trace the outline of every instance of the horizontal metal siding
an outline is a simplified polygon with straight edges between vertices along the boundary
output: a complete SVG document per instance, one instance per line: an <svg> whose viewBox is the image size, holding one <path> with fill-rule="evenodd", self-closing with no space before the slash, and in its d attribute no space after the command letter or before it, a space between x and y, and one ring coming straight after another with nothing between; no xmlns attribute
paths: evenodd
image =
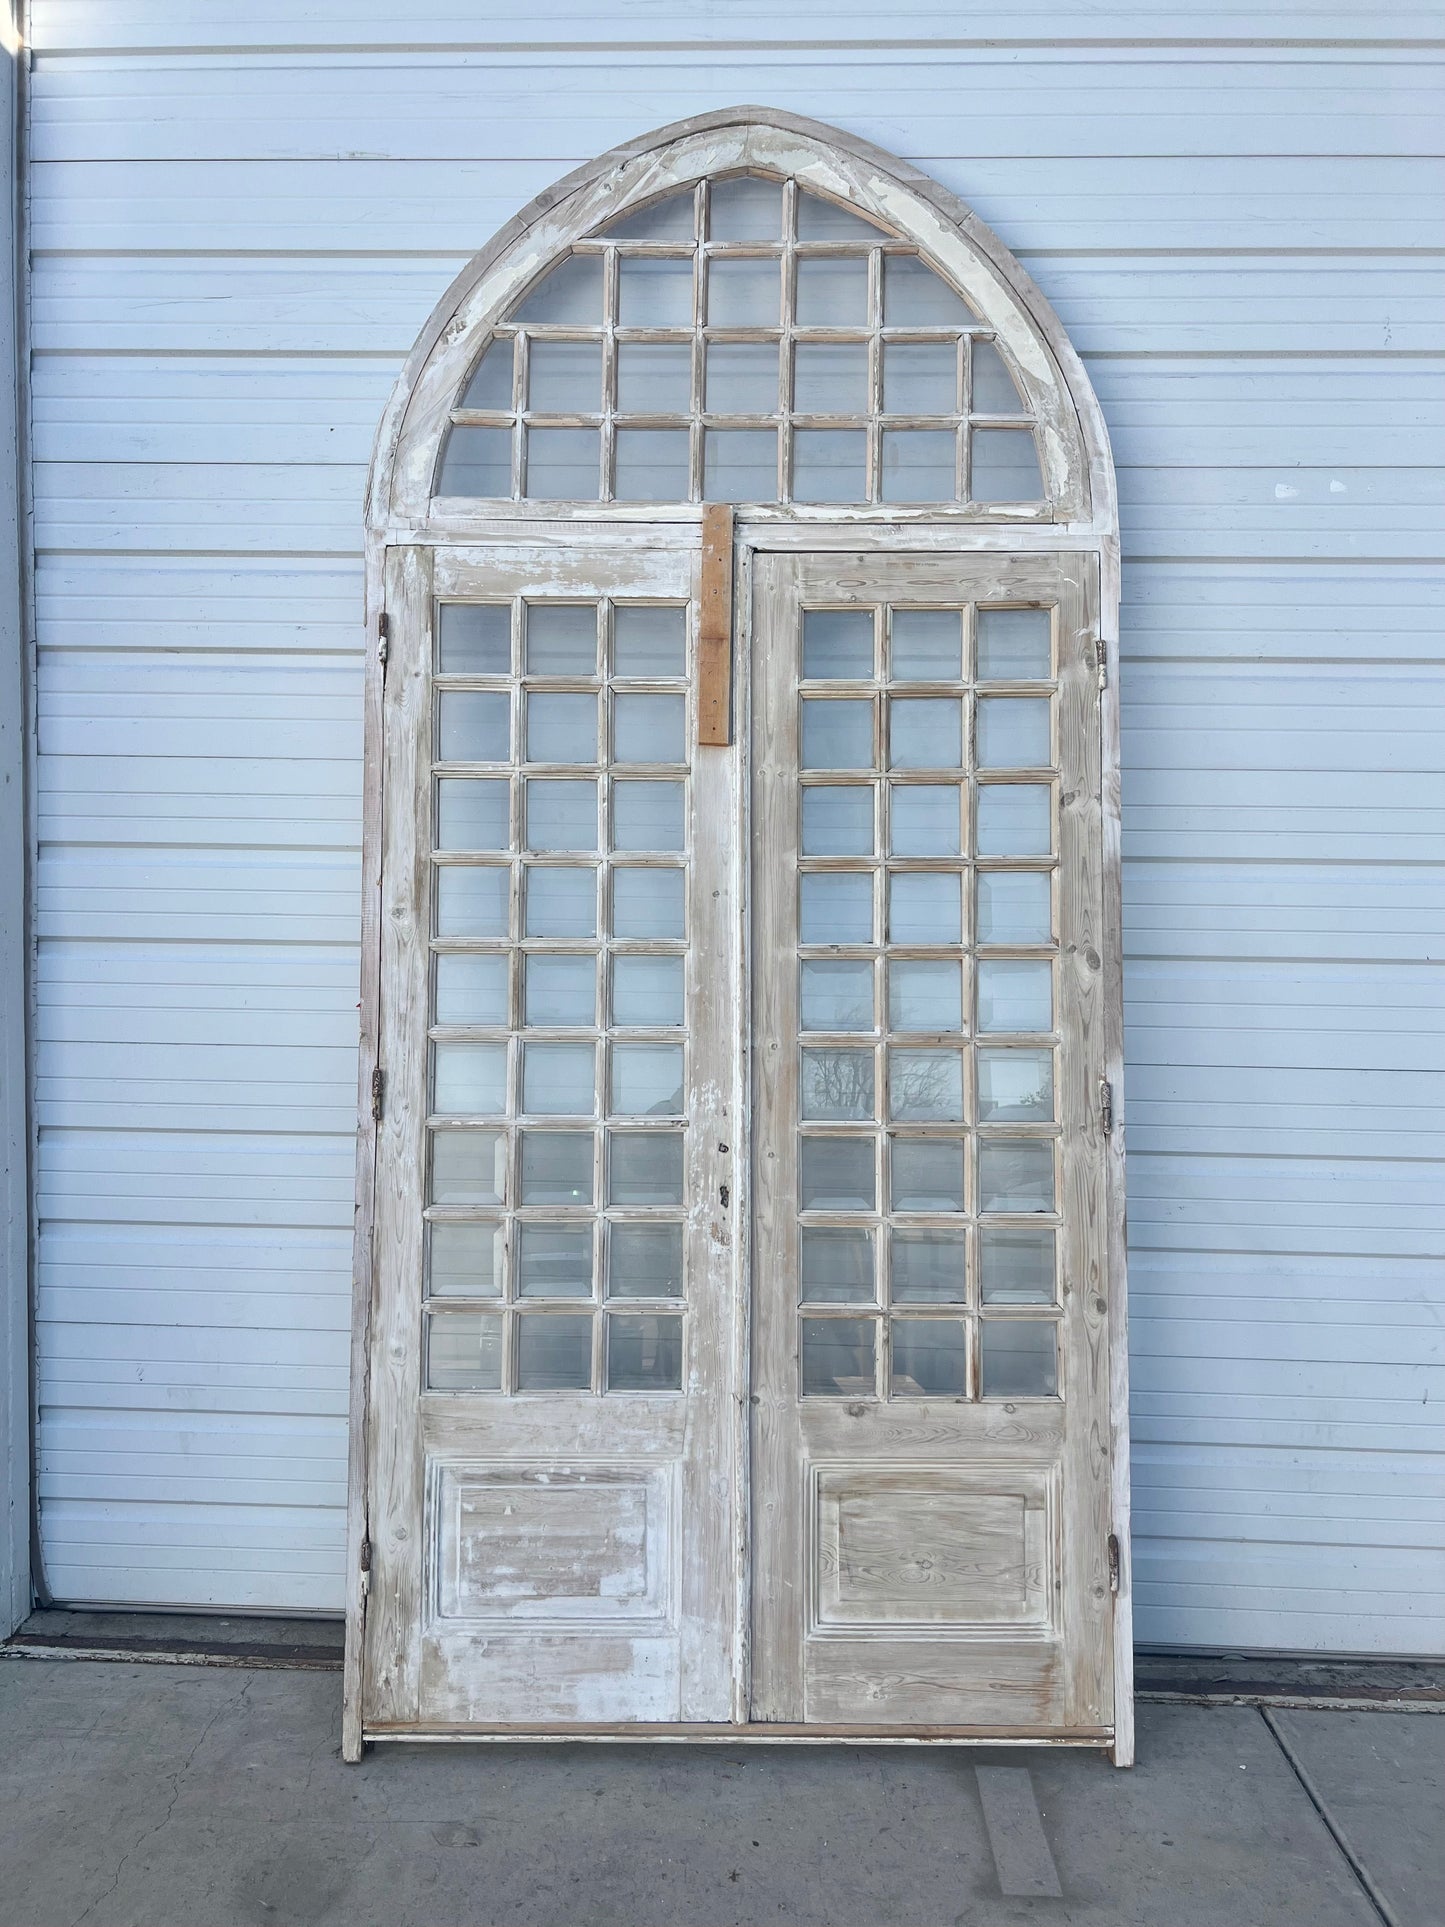
<svg viewBox="0 0 1445 1927"><path fill-rule="evenodd" d="M796 2L632 0L622 21L580 0L489 7L435 0L401 24L378 0L202 9L192 0L37 0L33 102L34 379L41 719L40 1007L42 1476L48 1577L64 1598L328 1609L340 1596L357 876L361 475L384 396L423 318L470 251L567 167L655 123L746 98L846 124L950 184L999 230L1055 302L1098 387L1114 438L1124 510L1127 991L1138 1631L1151 1643L1445 1651L1440 1405L1442 805L1440 766L1442 465L1440 57L1433 9L1288 3L1067 10L1048 0L966 13L933 0L892 11L840 0L826 22Z"/></svg>

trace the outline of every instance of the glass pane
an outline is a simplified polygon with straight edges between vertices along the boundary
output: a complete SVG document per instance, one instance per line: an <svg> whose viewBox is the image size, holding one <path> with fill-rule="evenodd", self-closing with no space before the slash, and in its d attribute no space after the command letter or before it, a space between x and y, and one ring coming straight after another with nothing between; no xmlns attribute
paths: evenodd
<svg viewBox="0 0 1445 1927"><path fill-rule="evenodd" d="M609 1231L608 1292L611 1297L649 1298L674 1298L683 1296L683 1227L679 1224L613 1224Z"/></svg>
<svg viewBox="0 0 1445 1927"><path fill-rule="evenodd" d="M925 1395L964 1397L966 1390L967 1368L967 1327L963 1320L911 1318L893 1320L890 1327L891 1357L890 1391L896 1396Z"/></svg>
<svg viewBox="0 0 1445 1927"><path fill-rule="evenodd" d="M1055 1327L1052 1321L984 1320L981 1333L981 1393L983 1397L1052 1397L1057 1392Z"/></svg>
<svg viewBox="0 0 1445 1927"><path fill-rule="evenodd" d="M796 265L795 319L798 325L838 327L866 326L869 318L868 297L868 259L864 255L856 257L799 258Z"/></svg>
<svg viewBox="0 0 1445 1927"><path fill-rule="evenodd" d="M710 326L777 327L780 321L781 291L781 265L778 259L713 259L709 264L707 318Z"/></svg>
<svg viewBox="0 0 1445 1927"><path fill-rule="evenodd" d="M686 673L686 612L682 608L623 606L614 608L613 672L616 677L658 678L681 677Z"/></svg>
<svg viewBox="0 0 1445 1927"><path fill-rule="evenodd" d="M528 1026L591 1027L595 1022L595 985L596 969L594 956L553 956L533 953L524 957L524 1021Z"/></svg>
<svg viewBox="0 0 1445 1927"><path fill-rule="evenodd" d="M874 674L874 620L870 611L807 610L803 615L803 657L802 674L805 679L838 679L871 680Z"/></svg>
<svg viewBox="0 0 1445 1927"><path fill-rule="evenodd" d="M526 936L561 938L578 937L591 938L596 935L596 871L589 869L528 865L525 872L525 932Z"/></svg>
<svg viewBox="0 0 1445 1927"><path fill-rule="evenodd" d="M980 680L1047 679L1052 673L1051 613L1045 608L1027 609L981 609L978 614L978 676Z"/></svg>
<svg viewBox="0 0 1445 1927"><path fill-rule="evenodd" d="M524 1222L518 1231L517 1292L519 1297L586 1298L592 1296L592 1259L593 1237L590 1226L555 1226Z"/></svg>
<svg viewBox="0 0 1445 1927"><path fill-rule="evenodd" d="M934 1032L961 1029L962 1023L961 964L955 960L895 960L889 962L889 1022L893 1030Z"/></svg>
<svg viewBox="0 0 1445 1927"><path fill-rule="evenodd" d="M620 413L649 414L689 414L692 406L692 352L690 343L618 342L616 353L617 407Z"/></svg>
<svg viewBox="0 0 1445 1927"><path fill-rule="evenodd" d="M726 430L706 429L704 436L704 494L707 501L773 502L778 497L777 434L774 429Z"/></svg>
<svg viewBox="0 0 1445 1927"><path fill-rule="evenodd" d="M1030 1121L1051 1122L1054 1116L1052 1051L1021 1051L981 1050L977 1053L978 1091L978 1113L980 1122Z"/></svg>
<svg viewBox="0 0 1445 1927"><path fill-rule="evenodd" d="M523 1391L588 1390L591 1382L592 1316L588 1315L530 1315L518 1320L518 1389Z"/></svg>
<svg viewBox="0 0 1445 1927"><path fill-rule="evenodd" d="M682 1203L683 1171L683 1138L677 1132L608 1132L609 1165L609 1202L618 1206L670 1205Z"/></svg>
<svg viewBox="0 0 1445 1927"><path fill-rule="evenodd" d="M874 1396L876 1391L876 1322L871 1319L805 1318L801 1320L801 1386L803 1395Z"/></svg>
<svg viewBox="0 0 1445 1927"><path fill-rule="evenodd" d="M484 352L462 396L460 405L462 409L492 412L511 412L513 405L513 341L510 337L491 341Z"/></svg>
<svg viewBox="0 0 1445 1927"><path fill-rule="evenodd" d="M977 850L980 855L1016 856L1049 854L1052 842L1051 795L1049 786L1038 784L981 785L978 794Z"/></svg>
<svg viewBox="0 0 1445 1927"><path fill-rule="evenodd" d="M873 879L870 873L804 874L800 880L800 941L804 944L867 944L873 941Z"/></svg>
<svg viewBox="0 0 1445 1927"><path fill-rule="evenodd" d="M428 1292L440 1296L501 1297L505 1242L500 1225L493 1223L433 1223L429 1228Z"/></svg>
<svg viewBox="0 0 1445 1927"><path fill-rule="evenodd" d="M1025 429L975 428L971 438L971 492L973 499L982 502L1034 502L1042 497L1043 489L1036 448L1031 431Z"/></svg>
<svg viewBox="0 0 1445 1927"><path fill-rule="evenodd" d="M977 881L977 941L981 944L1030 944L1050 942L1052 935L1051 890L1049 874L1042 872L981 872Z"/></svg>
<svg viewBox="0 0 1445 1927"><path fill-rule="evenodd" d="M962 879L955 873L895 873L890 877L888 934L890 942L912 946L954 945L962 940Z"/></svg>
<svg viewBox="0 0 1445 1927"><path fill-rule="evenodd" d="M528 604L525 613L525 667L528 675L592 677L597 670L597 621L595 605L590 604Z"/></svg>
<svg viewBox="0 0 1445 1927"><path fill-rule="evenodd" d="M463 762L506 762L510 754L510 735L509 698L505 693L449 689L438 692L437 754L440 760Z"/></svg>
<svg viewBox="0 0 1445 1927"><path fill-rule="evenodd" d="M884 257L884 324L890 326L964 325L974 318L960 296L920 257L890 254Z"/></svg>
<svg viewBox="0 0 1445 1927"><path fill-rule="evenodd" d="M680 782L654 782L623 780L612 785L613 849L654 852L680 851L685 847L684 820L684 785Z"/></svg>
<svg viewBox="0 0 1445 1927"><path fill-rule="evenodd" d="M801 963L801 1022L803 1030L843 1031L872 1029L874 1020L873 1003L873 965L867 961L806 960Z"/></svg>
<svg viewBox="0 0 1445 1927"><path fill-rule="evenodd" d="M846 1302L871 1301L875 1298L873 1234L867 1229L804 1227L800 1233L801 1297L810 1302Z"/></svg>
<svg viewBox="0 0 1445 1927"><path fill-rule="evenodd" d="M958 494L957 471L957 437L952 429L887 429L882 436L882 500L889 502L918 504L956 500Z"/></svg>
<svg viewBox="0 0 1445 1927"><path fill-rule="evenodd" d="M590 1115L595 1109L594 1070L594 1050L590 1043L529 1043L523 1047L523 1111L533 1115Z"/></svg>
<svg viewBox="0 0 1445 1927"><path fill-rule="evenodd" d="M623 216L602 228L601 232L611 239L688 242L695 237L695 197L692 189L684 192L670 195Z"/></svg>
<svg viewBox="0 0 1445 1927"><path fill-rule="evenodd" d="M962 616L957 610L920 610L894 609L891 618L890 675L895 681L952 681L962 677Z"/></svg>
<svg viewBox="0 0 1445 1927"><path fill-rule="evenodd" d="M526 430L525 494L530 498L556 500L592 500L599 495L600 457L600 431L588 428L531 427Z"/></svg>
<svg viewBox="0 0 1445 1927"><path fill-rule="evenodd" d="M894 1139L891 1154L891 1206L894 1211L962 1212L964 1208L964 1145L960 1140Z"/></svg>
<svg viewBox="0 0 1445 1927"><path fill-rule="evenodd" d="M793 410L803 414L862 415L869 410L868 347L863 343L812 343L799 343L795 349Z"/></svg>
<svg viewBox="0 0 1445 1927"><path fill-rule="evenodd" d="M447 865L436 869L437 912L436 925L438 936L507 937L509 930L510 869L504 867L479 867Z"/></svg>
<svg viewBox="0 0 1445 1927"><path fill-rule="evenodd" d="M895 1230L892 1236L890 1251L890 1294L893 1302L963 1303L966 1298L966 1232L961 1228L943 1227L926 1230Z"/></svg>
<svg viewBox="0 0 1445 1927"><path fill-rule="evenodd" d="M1050 721L1050 700L1046 697L980 697L977 707L978 762L980 768L1022 768L1047 766L1052 760Z"/></svg>
<svg viewBox="0 0 1445 1927"><path fill-rule="evenodd" d="M979 1210L1024 1213L1054 1210L1054 1148L1051 1140L999 1139L982 1140L979 1149Z"/></svg>
<svg viewBox="0 0 1445 1927"><path fill-rule="evenodd" d="M637 1316L609 1316L607 1323L607 1383L609 1391L675 1391L681 1388L682 1358L682 1317L675 1314L652 1314Z"/></svg>
<svg viewBox="0 0 1445 1927"><path fill-rule="evenodd" d="M877 241L883 238L878 228L840 204L801 190L797 197L797 232L799 241L820 241L842 239L866 238Z"/></svg>
<svg viewBox="0 0 1445 1927"><path fill-rule="evenodd" d="M964 1112L962 1055L953 1051L889 1051L888 1061L890 1118L902 1122L962 1122Z"/></svg>
<svg viewBox="0 0 1445 1927"><path fill-rule="evenodd" d="M528 406L535 413L567 415L597 415L602 409L602 343L536 340L530 346L528 378Z"/></svg>
<svg viewBox="0 0 1445 1927"><path fill-rule="evenodd" d="M652 327L691 326L693 322L693 263L691 259L675 260L623 257L618 261L618 318L622 326Z"/></svg>
<svg viewBox="0 0 1445 1927"><path fill-rule="evenodd" d="M438 495L461 497L510 497L512 493L512 430L508 427L460 426L452 427L447 437L437 488Z"/></svg>
<svg viewBox="0 0 1445 1927"><path fill-rule="evenodd" d="M867 499L867 435L862 429L797 429L793 437L792 499L806 503L858 503Z"/></svg>
<svg viewBox="0 0 1445 1927"><path fill-rule="evenodd" d="M979 1234L981 1295L984 1303L1052 1303L1055 1298L1055 1231L1051 1228L985 1228Z"/></svg>
<svg viewBox="0 0 1445 1927"><path fill-rule="evenodd" d="M782 218L782 185L780 181L746 176L713 183L709 190L709 238L715 242L736 242L775 241L780 238Z"/></svg>
<svg viewBox="0 0 1445 1927"><path fill-rule="evenodd" d="M684 873L681 869L615 868L612 873L612 932L615 937L637 939L681 939L684 935Z"/></svg>
<svg viewBox="0 0 1445 1927"><path fill-rule="evenodd" d="M801 728L801 767L807 769L868 769L874 765L873 724L873 706L871 700L829 701L815 699L803 701Z"/></svg>
<svg viewBox="0 0 1445 1927"><path fill-rule="evenodd" d="M685 501L691 497L689 432L685 429L618 428L616 432L615 499L626 501Z"/></svg>
<svg viewBox="0 0 1445 1927"><path fill-rule="evenodd" d="M433 1110L443 1114L499 1114L506 1110L507 1046L503 1043L489 1044L441 1041L433 1046Z"/></svg>
<svg viewBox="0 0 1445 1927"><path fill-rule="evenodd" d="M452 674L507 675L511 673L511 609L506 605L444 603L439 607L438 667L441 672Z"/></svg>
<svg viewBox="0 0 1445 1927"><path fill-rule="evenodd" d="M998 349L992 342L974 341L972 345L972 408L975 413L986 415L1018 415L1026 412L1013 379Z"/></svg>
<svg viewBox="0 0 1445 1927"><path fill-rule="evenodd" d="M596 763L598 759L597 736L597 698L589 693L544 693L533 691L528 694L526 706L526 761L545 763Z"/></svg>
<svg viewBox="0 0 1445 1927"><path fill-rule="evenodd" d="M891 765L898 769L944 769L961 767L963 755L963 706L958 698L894 698L889 701L889 740Z"/></svg>
<svg viewBox="0 0 1445 1927"><path fill-rule="evenodd" d="M679 763L686 761L685 734L685 700L682 695L618 693L614 698L613 721L613 759L621 763L646 764Z"/></svg>
<svg viewBox="0 0 1445 1927"><path fill-rule="evenodd" d="M490 1130L443 1130L432 1133L430 1202L442 1204L498 1204L504 1201L506 1168L506 1135Z"/></svg>
<svg viewBox="0 0 1445 1927"><path fill-rule="evenodd" d="M519 1201L525 1205L590 1205L593 1201L593 1135L589 1132L552 1131L548 1132L524 1131L520 1138Z"/></svg>
<svg viewBox="0 0 1445 1927"><path fill-rule="evenodd" d="M502 1319L479 1313L458 1313L428 1319L427 1360L427 1385L430 1390L497 1391L501 1388L502 1340Z"/></svg>
<svg viewBox="0 0 1445 1927"><path fill-rule="evenodd" d="M612 1023L623 1026L681 1026L684 1021L684 966L682 957L663 957L615 955L612 961Z"/></svg>
<svg viewBox="0 0 1445 1927"><path fill-rule="evenodd" d="M579 255L568 256L535 283L512 312L512 318L527 323L601 325L603 318L603 264L601 255Z"/></svg>
<svg viewBox="0 0 1445 1927"><path fill-rule="evenodd" d="M877 1203L874 1138L835 1138L804 1135L800 1141L800 1209L836 1211L857 1210L871 1211Z"/></svg>
<svg viewBox="0 0 1445 1927"><path fill-rule="evenodd" d="M872 1051L814 1050L802 1051L801 1116L808 1120L844 1120L871 1119L874 1114L874 1064Z"/></svg>
<svg viewBox="0 0 1445 1927"><path fill-rule="evenodd" d="M509 959L505 956L448 953L437 956L435 984L435 1021L440 1024L473 1024L503 1026L509 1023Z"/></svg>
<svg viewBox="0 0 1445 1927"><path fill-rule="evenodd" d="M872 854L874 847L874 794L871 786L854 787L808 787L802 793L802 850L805 855L822 856Z"/></svg>
<svg viewBox="0 0 1445 1927"><path fill-rule="evenodd" d="M891 852L898 856L958 856L961 852L961 791L958 785L895 785L890 785Z"/></svg>
<svg viewBox="0 0 1445 1927"><path fill-rule="evenodd" d="M706 386L705 405L708 413L773 416L779 412L779 350L776 342L708 342L706 349Z"/></svg>
<svg viewBox="0 0 1445 1927"><path fill-rule="evenodd" d="M593 852L598 846L596 785L591 781L570 779L532 778L527 781L525 789L527 846L534 851Z"/></svg>
<svg viewBox="0 0 1445 1927"><path fill-rule="evenodd" d="M886 413L916 415L952 415L958 413L958 353L954 341L927 343L886 342L883 352L883 406Z"/></svg>
<svg viewBox="0 0 1445 1927"><path fill-rule="evenodd" d="M978 1026L981 1031L1040 1032L1052 1029L1052 965L1046 960L1011 960L991 959L977 962Z"/></svg>

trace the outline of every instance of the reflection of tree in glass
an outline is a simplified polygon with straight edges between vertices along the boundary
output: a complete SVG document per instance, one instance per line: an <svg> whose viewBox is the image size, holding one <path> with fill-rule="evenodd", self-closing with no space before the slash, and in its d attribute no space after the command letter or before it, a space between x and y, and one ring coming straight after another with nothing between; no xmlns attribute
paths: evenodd
<svg viewBox="0 0 1445 1927"><path fill-rule="evenodd" d="M895 1053L890 1060L890 1107L894 1116L923 1121L954 1121L960 1110L959 1060L951 1053Z"/></svg>
<svg viewBox="0 0 1445 1927"><path fill-rule="evenodd" d="M819 1051L805 1053L803 1061L803 1115L816 1119L867 1119L874 1115L874 1073L871 1053L852 1051Z"/></svg>

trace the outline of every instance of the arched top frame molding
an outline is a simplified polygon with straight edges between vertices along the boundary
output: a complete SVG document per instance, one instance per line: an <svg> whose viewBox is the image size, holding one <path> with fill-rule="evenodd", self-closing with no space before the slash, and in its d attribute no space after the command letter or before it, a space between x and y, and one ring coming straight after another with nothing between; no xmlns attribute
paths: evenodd
<svg viewBox="0 0 1445 1927"><path fill-rule="evenodd" d="M368 483L367 530L386 541L462 540L503 513L510 524L693 522L702 514L698 504L465 503L432 497L432 482L454 402L494 326L519 294L575 242L634 207L709 176L752 170L782 175L881 222L914 245L963 295L1009 350L1036 420L1047 501L1023 510L972 503L914 508L895 506L747 506L738 515L746 523L846 524L857 536L870 527L967 524L977 545L1075 546L1117 551L1117 501L1107 431L1088 377L1047 300L1007 249L964 203L918 170L837 129L771 109L741 106L674 124L613 149L546 190L497 233L453 282L423 328L392 393L378 431Z"/></svg>

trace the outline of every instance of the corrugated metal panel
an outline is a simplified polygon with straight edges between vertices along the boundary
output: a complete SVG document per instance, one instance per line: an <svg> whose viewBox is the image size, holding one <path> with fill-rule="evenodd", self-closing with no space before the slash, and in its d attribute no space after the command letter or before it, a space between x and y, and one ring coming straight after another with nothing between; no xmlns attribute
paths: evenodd
<svg viewBox="0 0 1445 1927"><path fill-rule="evenodd" d="M200 8L194 0L39 0L33 11L37 522L42 728L40 987L42 1458L49 1579L64 1598L331 1609L339 1604L355 978L360 484L375 420L413 334L468 252L566 168L652 124L746 98L840 122L924 167L975 204L1043 284L1087 359L1114 433L1124 507L1127 912L1138 1632L1153 1643L1445 1651L1440 1437L1442 852L1441 639L1442 218L1438 18L1419 5L1345 9L1312 0L1066 9L1049 0L976 10L912 0L880 22L872 0L838 0L825 22L797 0L632 0L624 19L579 0L493 7L429 0L402 25L380 0Z"/></svg>

